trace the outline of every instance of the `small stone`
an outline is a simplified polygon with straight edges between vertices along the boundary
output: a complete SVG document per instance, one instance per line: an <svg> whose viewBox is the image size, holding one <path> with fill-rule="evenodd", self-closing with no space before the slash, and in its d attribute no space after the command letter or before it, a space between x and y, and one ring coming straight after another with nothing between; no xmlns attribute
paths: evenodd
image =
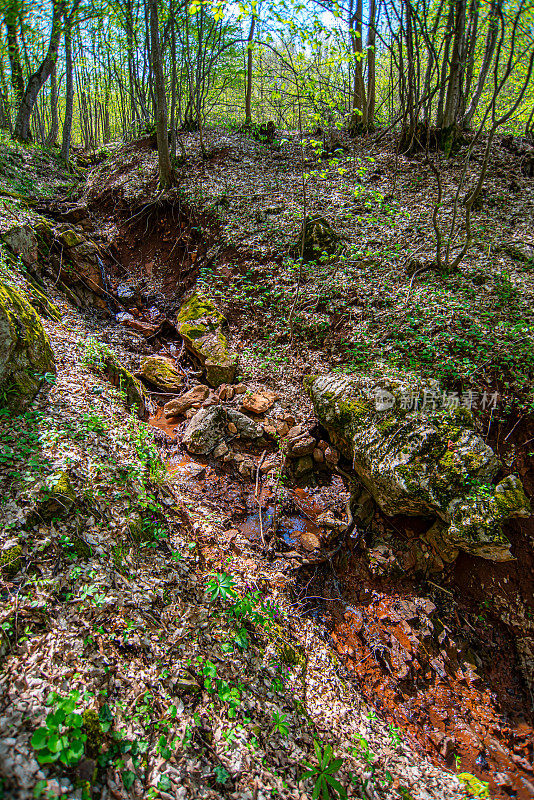
<svg viewBox="0 0 534 800"><path fill-rule="evenodd" d="M313 471L313 459L308 455L298 459L296 463L295 470L295 477L298 478L312 471Z"/></svg>
<svg viewBox="0 0 534 800"><path fill-rule="evenodd" d="M187 676L177 678L173 683L172 688L173 693L178 695L189 694L195 694L200 692L201 688L195 680Z"/></svg>
<svg viewBox="0 0 534 800"><path fill-rule="evenodd" d="M147 337L153 336L158 330L158 326L152 325L138 320L132 319L134 320L127 320L125 323L127 327L138 332Z"/></svg>
<svg viewBox="0 0 534 800"><path fill-rule="evenodd" d="M296 425L296 419L294 415L287 412L283 414L282 419L287 423L289 428L291 428Z"/></svg>
<svg viewBox="0 0 534 800"><path fill-rule="evenodd" d="M247 389L245 385L241 384L237 384L234 388L235 395L240 395L246 393Z"/></svg>
<svg viewBox="0 0 534 800"><path fill-rule="evenodd" d="M243 460L238 466L238 470L240 474L244 477L250 477L251 473L251 467L252 467L251 463L245 460Z"/></svg>
<svg viewBox="0 0 534 800"><path fill-rule="evenodd" d="M135 305L137 300L138 294L138 290L132 285L127 283L123 283L118 286L116 291L119 302L124 305L128 306Z"/></svg>
<svg viewBox="0 0 534 800"><path fill-rule="evenodd" d="M217 446L214 450L212 455L216 458L221 458L226 455L229 451L227 444L223 442Z"/></svg>
<svg viewBox="0 0 534 800"><path fill-rule="evenodd" d="M320 547L320 540L315 534L311 533L303 533L300 537L300 542L303 548L308 551L312 551Z"/></svg>
<svg viewBox="0 0 534 800"><path fill-rule="evenodd" d="M335 465L339 462L340 456L339 451L335 448L328 446L324 452L325 460L330 464Z"/></svg>
<svg viewBox="0 0 534 800"><path fill-rule="evenodd" d="M292 427L291 426L287 434L288 438L292 439L296 438L300 436L302 432L301 426L300 425L296 425Z"/></svg>
<svg viewBox="0 0 534 800"><path fill-rule="evenodd" d="M200 479L204 474L206 469L204 465L198 464L189 464L186 469L188 474L191 478Z"/></svg>
<svg viewBox="0 0 534 800"><path fill-rule="evenodd" d="M237 429L236 425L232 422L231 422L227 425L227 429L229 433L233 435L237 434Z"/></svg>
<svg viewBox="0 0 534 800"><path fill-rule="evenodd" d="M126 324L134 322L134 318L133 315L127 312L119 312L115 318L117 323L122 324Z"/></svg>
<svg viewBox="0 0 534 800"><path fill-rule="evenodd" d="M513 788L513 783L511 777L507 773L499 772L493 774L493 779L496 785L502 788Z"/></svg>
<svg viewBox="0 0 534 800"><path fill-rule="evenodd" d="M249 395L247 394L243 399L241 409L257 414L265 413L274 404L276 397L272 392L265 392L259 393L260 392Z"/></svg>
<svg viewBox="0 0 534 800"><path fill-rule="evenodd" d="M170 401L164 405L164 409L165 417L168 418L182 414L194 405L198 403L202 403L208 396L209 392L208 387L201 385L197 385L179 397Z"/></svg>
<svg viewBox="0 0 534 800"><path fill-rule="evenodd" d="M289 428L286 422L278 422L276 425L276 431L280 436L284 436L288 434L289 430Z"/></svg>
<svg viewBox="0 0 534 800"><path fill-rule="evenodd" d="M263 424L263 430L265 434L266 435L270 437L275 437L277 433L277 431L275 426L268 423Z"/></svg>
<svg viewBox="0 0 534 800"><path fill-rule="evenodd" d="M294 439L290 440L288 443L288 455L293 458L311 455L314 451L316 443L316 439L308 434L303 434Z"/></svg>
<svg viewBox="0 0 534 800"><path fill-rule="evenodd" d="M318 463L323 463L324 461L324 452L319 447L315 447L313 451L313 456L314 460Z"/></svg>

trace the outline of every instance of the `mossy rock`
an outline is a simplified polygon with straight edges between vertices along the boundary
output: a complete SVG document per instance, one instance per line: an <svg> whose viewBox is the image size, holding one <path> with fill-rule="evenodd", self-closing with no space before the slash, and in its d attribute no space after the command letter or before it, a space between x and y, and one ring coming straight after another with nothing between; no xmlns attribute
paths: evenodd
<svg viewBox="0 0 534 800"><path fill-rule="evenodd" d="M341 248L341 240L339 235L325 218L320 216L306 217L305 222L302 227L297 241L291 249L291 255L295 258L299 258L302 256L305 261L316 261L325 255L330 257L340 252Z"/></svg>
<svg viewBox="0 0 534 800"><path fill-rule="evenodd" d="M100 723L100 719L97 711L93 709L89 709L83 712L83 718L82 731L87 737L85 745L85 753L90 758L97 759L101 752L106 741L106 737L101 728Z"/></svg>
<svg viewBox="0 0 534 800"><path fill-rule="evenodd" d="M26 290L30 304L44 316L54 321L60 321L62 316L59 310L55 304L51 302L44 292L42 291L34 280L30 279L29 278Z"/></svg>
<svg viewBox="0 0 534 800"><path fill-rule="evenodd" d="M53 487L47 491L45 496L37 505L36 513L40 519L48 521L56 517L63 517L71 513L77 502L77 497L71 483L67 472L62 471L59 475Z"/></svg>
<svg viewBox="0 0 534 800"><path fill-rule="evenodd" d="M124 393L126 401L126 405L129 410L135 410L138 418L144 421L148 416L149 402L141 383L130 371L125 368L116 355L106 344L92 339L88 344L85 360L86 365L91 367L95 372L103 372L108 378L112 384Z"/></svg>
<svg viewBox="0 0 534 800"><path fill-rule="evenodd" d="M1 551L0 552L0 570L3 575L10 578L17 574L22 565L22 546L19 544L15 544Z"/></svg>
<svg viewBox="0 0 534 800"><path fill-rule="evenodd" d="M306 378L305 386L313 401L317 417L329 432L331 440L351 463L356 474L377 503L387 515L403 514L429 517L441 521L443 528L439 538L444 544L445 556L459 548L476 555L494 560L510 560L510 544L502 532L503 522L513 516L529 516L530 510L519 479L513 475L496 485L496 477L501 467L495 452L475 433L472 413L465 407L441 407L437 399L443 396L436 382L423 382L412 374L379 366L374 374L354 376L332 375ZM433 398L433 402L418 409L405 400L410 397Z"/></svg>
<svg viewBox="0 0 534 800"><path fill-rule="evenodd" d="M48 385L44 378L45 373L56 374L54 355L40 318L27 300L20 292L8 284L0 282L0 404L18 412L28 406L43 384Z"/></svg>
<svg viewBox="0 0 534 800"><path fill-rule="evenodd" d="M63 244L68 248L75 247L84 243L86 240L84 236L78 232L72 229L67 229L60 232L58 237Z"/></svg>
<svg viewBox="0 0 534 800"><path fill-rule="evenodd" d="M198 294L194 294L182 306L177 317L177 330L184 340L187 347L200 361L206 372L206 379L211 386L217 387L225 383L230 385L234 382L238 359L236 354L229 351L226 337L222 330L226 322L225 318L212 302Z"/></svg>
<svg viewBox="0 0 534 800"><path fill-rule="evenodd" d="M144 390L139 380L120 363L116 357L113 355L106 359L104 370L105 373L113 385L120 389L124 393L126 400L126 405L129 410L135 410L136 414L139 419L144 420L148 417L148 401Z"/></svg>
<svg viewBox="0 0 534 800"><path fill-rule="evenodd" d="M163 391L173 392L179 390L183 385L184 381L184 377L176 368L172 359L161 356L149 356L142 361L140 372L141 377L150 383Z"/></svg>

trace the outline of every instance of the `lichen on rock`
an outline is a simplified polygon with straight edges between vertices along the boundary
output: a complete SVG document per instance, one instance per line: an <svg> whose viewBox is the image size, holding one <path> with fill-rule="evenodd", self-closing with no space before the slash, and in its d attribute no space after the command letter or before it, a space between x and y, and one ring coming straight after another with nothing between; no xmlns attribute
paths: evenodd
<svg viewBox="0 0 534 800"><path fill-rule="evenodd" d="M161 356L149 356L142 361L140 372L140 376L158 388L164 391L176 391L180 389L184 382L184 377L176 368L172 359Z"/></svg>
<svg viewBox="0 0 534 800"><path fill-rule="evenodd" d="M10 285L0 282L0 404L16 410L27 407L43 384L43 377L46 373L55 374L54 355L40 318L27 300L19 291Z"/></svg>
<svg viewBox="0 0 534 800"><path fill-rule="evenodd" d="M352 463L355 472L384 512L389 515L402 514L433 517L442 522L441 538L448 549L460 548L476 555L495 560L510 560L509 543L502 531L502 522L514 516L529 516L530 508L518 478L512 475L497 484L496 478L501 466L496 454L476 433L471 412L465 407L440 407L441 392L435 382L424 383L412 375L400 371L384 370L373 375L360 376L328 375L308 378L305 382L319 420L328 430L333 442ZM422 410L412 409L406 399L412 397L427 399Z"/></svg>
<svg viewBox="0 0 534 800"><path fill-rule="evenodd" d="M198 294L193 294L181 307L177 317L177 330L184 340L187 347L200 361L206 372L206 379L211 386L217 387L225 383L232 384L234 380L237 366L237 355L229 351L226 337L222 329L226 322L225 318L212 302Z"/></svg>
<svg viewBox="0 0 534 800"><path fill-rule="evenodd" d="M103 372L114 386L124 393L127 409L135 411L138 418L144 421L149 415L149 408L150 402L140 382L120 361L115 352L105 344L94 339L89 339L85 359L86 365L98 372Z"/></svg>
<svg viewBox="0 0 534 800"><path fill-rule="evenodd" d="M0 551L0 572L4 574L4 576L13 577L19 570L22 564L22 546L16 542L11 544L8 542L6 547Z"/></svg>

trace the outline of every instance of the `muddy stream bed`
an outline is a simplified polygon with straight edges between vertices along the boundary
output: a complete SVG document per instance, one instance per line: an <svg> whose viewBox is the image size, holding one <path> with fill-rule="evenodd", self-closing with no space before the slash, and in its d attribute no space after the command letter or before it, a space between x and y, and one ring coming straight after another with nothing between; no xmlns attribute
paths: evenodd
<svg viewBox="0 0 534 800"><path fill-rule="evenodd" d="M256 560L283 558L293 579L294 613L313 617L338 656L342 675L391 726L392 735L407 736L415 749L451 771L470 773L489 783L490 797L534 800L534 736L533 725L534 645L533 555L534 523L532 519L511 524L508 531L517 560L500 564L463 555L440 571L416 569L409 550L425 526L418 518L386 518L377 510L366 529L343 534L349 487L337 470L318 464L303 484L289 479L277 484L272 474L264 474L260 482L240 474L234 462L189 454L180 441L187 421L183 418L165 419L163 404L171 395L154 394L158 407L148 421L155 429L168 469L190 498L215 511L225 524L224 548L228 558L241 553L234 540L244 536ZM123 268L111 276L114 287L127 276L161 274L165 294L175 296L177 285L194 281L202 247L191 239L193 227L170 211L161 221L162 230L147 238L148 220L123 236L117 253ZM179 358L183 348L171 321L175 302L159 307L157 300L146 301L147 308L123 307L124 324L147 337L147 350L174 358L190 378L198 374L199 364ZM245 440L232 442L232 448L258 465L267 448L269 456L277 449L274 441L256 446ZM515 461L528 495L534 495L534 474L525 449L522 462ZM517 429L513 436L500 437L513 446L518 437L534 440L534 431ZM337 530L325 528L319 518L327 511L339 522ZM185 242L177 259L172 233L179 229ZM276 542L270 541L274 515L277 528ZM487 441L502 455L499 441ZM281 489L282 499L275 505L276 488ZM173 267L165 266L172 255Z"/></svg>
<svg viewBox="0 0 534 800"><path fill-rule="evenodd" d="M532 585L531 567L519 561L501 565L464 555L448 571L421 578L408 569L402 574L389 568L394 559L396 542L417 536L417 518L385 518L377 511L369 529L337 538L337 548L328 544L317 518L328 509L343 520L349 492L340 475L330 470L316 470L303 486L285 482L278 518L276 547L297 571L295 599L297 609L320 623L327 639L338 654L344 675L399 735L409 737L416 750L454 772L468 772L489 783L491 797L530 800L534 799L532 700L521 671L513 625L505 625L495 602L497 588L507 587L510 600L529 592ZM168 436L165 457L169 469L190 495L217 509L226 519L229 530L228 555L232 555L232 533L245 535L256 552L263 553L261 533L268 542L275 508L272 481L260 489L262 523L261 531L255 481L241 477L234 466L213 458L189 455L179 442L183 423L165 419L161 407L148 421ZM242 443L249 457L258 464L261 449ZM325 560L316 553L335 553Z"/></svg>

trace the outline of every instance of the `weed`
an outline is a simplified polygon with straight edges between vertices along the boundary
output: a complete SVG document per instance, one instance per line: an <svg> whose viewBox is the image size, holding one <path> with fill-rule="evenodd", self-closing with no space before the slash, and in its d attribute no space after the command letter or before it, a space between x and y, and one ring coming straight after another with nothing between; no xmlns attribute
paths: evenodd
<svg viewBox="0 0 534 800"><path fill-rule="evenodd" d="M82 731L83 716L75 712L76 704L81 694L77 691L71 691L67 697L61 697L53 691L46 700L47 705L54 705L54 710L49 713L46 718L46 726L38 728L34 733L31 739L31 745L37 752L37 759L40 764L49 764L58 761L69 767L79 762L84 754L87 737Z"/></svg>
<svg viewBox="0 0 534 800"><path fill-rule="evenodd" d="M313 800L318 800L319 796L324 800L330 800L330 798L346 798L346 792L344 788L334 776L339 770L343 762L343 759L334 759L332 745L326 745L323 751L318 741L314 740L314 746L316 757L318 762L317 766L304 762L304 765L309 769L302 775L302 779L311 778L314 782L314 787L312 793Z"/></svg>
<svg viewBox="0 0 534 800"><path fill-rule="evenodd" d="M277 732L283 736L289 735L289 729L285 722L287 715L275 712L273 714L273 730Z"/></svg>

